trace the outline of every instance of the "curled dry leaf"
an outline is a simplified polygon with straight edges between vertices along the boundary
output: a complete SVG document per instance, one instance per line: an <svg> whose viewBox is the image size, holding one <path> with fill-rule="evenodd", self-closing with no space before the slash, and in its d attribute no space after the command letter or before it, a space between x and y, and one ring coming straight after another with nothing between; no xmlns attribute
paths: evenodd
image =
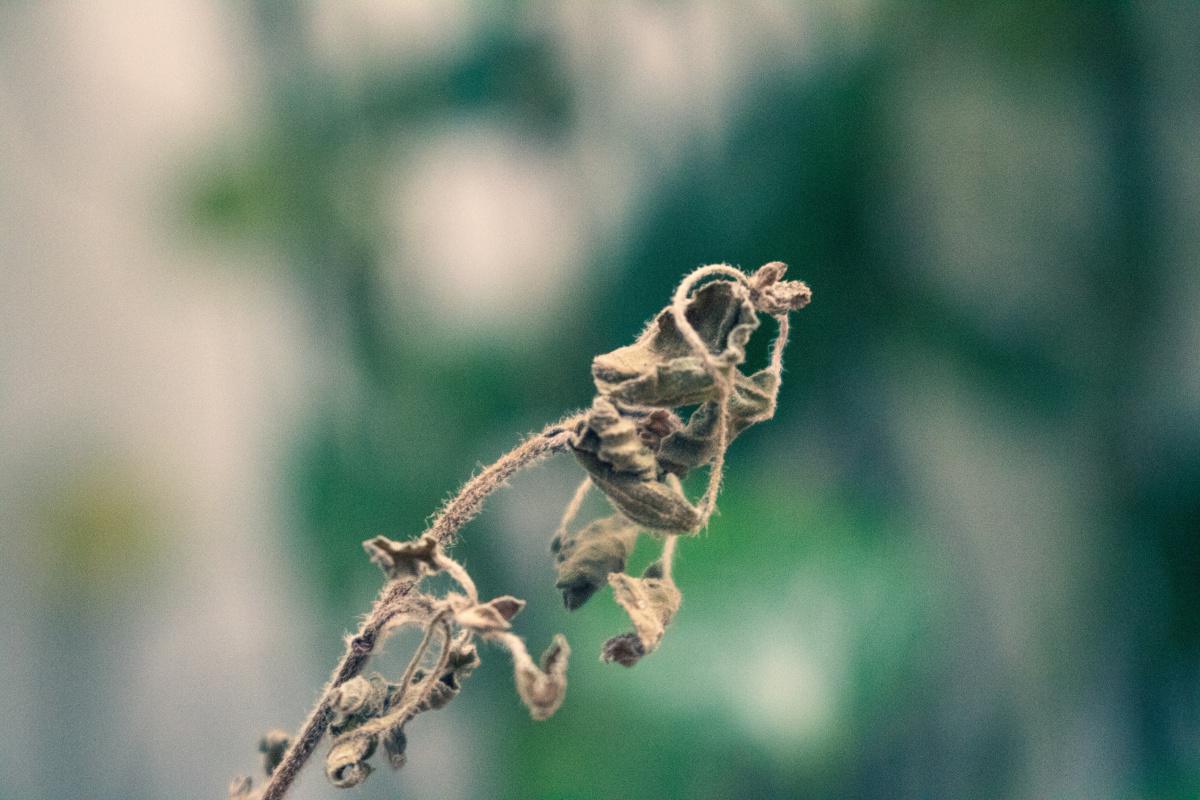
<svg viewBox="0 0 1200 800"><path fill-rule="evenodd" d="M552 643L542 655L540 668L533 663L521 644L521 654L514 650L515 679L518 694L529 709L531 717L536 720L545 720L554 714L564 701L567 683L566 674L570 651L569 645L564 637L560 634L555 636Z"/></svg>
<svg viewBox="0 0 1200 800"><path fill-rule="evenodd" d="M656 466L648 478L645 469L629 470L620 468L640 462L643 456L655 463L655 456L641 440L631 422L627 448L621 449L606 444L597 429L612 431L613 427L607 420L616 412L612 402L598 397L589 413L580 424L572 447L577 459L590 475L593 483L605 493L612 505L632 521L646 528L667 532L691 531L700 521L699 513L677 487L659 480ZM622 456L617 463L603 459L600 453L612 454L618 451Z"/></svg>
<svg viewBox="0 0 1200 800"><path fill-rule="evenodd" d="M671 579L662 577L662 567L656 563L648 568L642 578L636 578L623 574L612 574L609 579L616 601L626 610L634 625L638 648L630 639L631 634L625 634L609 640L604 647L601 657L607 661L616 661L626 666L631 666L644 655L654 651L661 641L666 627L677 612L681 602L681 594Z"/></svg>
<svg viewBox="0 0 1200 800"><path fill-rule="evenodd" d="M415 539L399 543L381 535L362 543L373 563L377 564L390 579L419 579L425 576L439 571L440 547L435 536L427 534Z"/></svg>
<svg viewBox="0 0 1200 800"><path fill-rule="evenodd" d="M754 289L729 280L704 285L687 302L684 315L707 350L708 366L680 331L671 307L664 309L635 343L595 358L592 373L599 393L571 443L577 458L613 505L631 520L651 530L672 533L695 531L708 517L685 497L678 486L665 480L668 473L683 477L692 469L708 464L747 426L770 415L779 379L770 368L748 377L736 368L745 360L745 344L759 325L753 292L772 305L789 301L793 287L778 283L783 265L769 265ZM698 404L685 427L669 409L689 404ZM726 409L728 424L722 435L720 421L722 406ZM716 377L728 388L722 392Z"/></svg>
<svg viewBox="0 0 1200 800"><path fill-rule="evenodd" d="M414 714L424 711L441 709L461 691L462 681L466 680L480 663L476 646L465 638L461 637L455 641L448 656L446 666L437 681L433 683L426 695L415 707ZM411 686L418 686L423 682L426 675L425 670L416 670L411 681Z"/></svg>
<svg viewBox="0 0 1200 800"><path fill-rule="evenodd" d="M581 429L581 441L586 439L588 451L595 453L597 459L610 467L613 472L634 477L640 480L654 480L657 475L657 466L654 453L643 441L636 424L631 418L622 415L611 401L602 397L596 397L586 419L586 426Z"/></svg>
<svg viewBox="0 0 1200 800"><path fill-rule="evenodd" d="M662 470L683 477L691 470L709 464L716 455L720 445L718 434L719 404L715 401L708 401L698 407L690 416L686 425L662 439L657 454L657 461ZM727 408L728 420L727 445L750 425L763 419L764 415L770 412L772 402L778 387L778 378L769 370L762 370L749 377L736 373Z"/></svg>
<svg viewBox="0 0 1200 800"><path fill-rule="evenodd" d="M347 788L361 784L369 775L372 769L367 761L377 747L377 737L371 736L356 737L352 736L342 738L335 741L326 758L326 776L337 788Z"/></svg>
<svg viewBox="0 0 1200 800"><path fill-rule="evenodd" d="M618 401L634 405L667 408L697 404L716 397L717 389L714 379L678 329L671 308L666 307L634 343L595 358L591 369L598 393ZM760 323L745 288L730 281L718 281L702 287L688 302L685 315L711 353L722 364L730 366L742 363L745 358L745 344Z"/></svg>
<svg viewBox="0 0 1200 800"><path fill-rule="evenodd" d="M330 705L333 712L331 730L336 736L352 730L367 720L383 715L391 706L398 691L398 685L388 682L380 673L373 673L368 677L358 676L345 682L331 692Z"/></svg>
<svg viewBox="0 0 1200 800"><path fill-rule="evenodd" d="M480 633L508 630L511 628L510 620L525 607L525 601L509 596L502 596L485 603L466 605L455 612L454 621L460 627Z"/></svg>
<svg viewBox="0 0 1200 800"><path fill-rule="evenodd" d="M558 563L558 579L555 586L562 592L565 607L569 610L577 609L600 588L606 584L610 573L623 571L628 557L636 543L640 529L622 514L615 514L592 522L574 533L567 533L555 538L551 546Z"/></svg>

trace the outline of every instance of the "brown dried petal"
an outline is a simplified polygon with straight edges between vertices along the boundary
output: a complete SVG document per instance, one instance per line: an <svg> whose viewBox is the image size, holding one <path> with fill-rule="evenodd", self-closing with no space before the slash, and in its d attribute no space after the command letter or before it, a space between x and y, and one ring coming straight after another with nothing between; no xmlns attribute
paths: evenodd
<svg viewBox="0 0 1200 800"><path fill-rule="evenodd" d="M417 579L439 571L438 560L440 556L440 547L436 538L429 533L419 538L398 543L381 535L363 543L363 547L368 553L372 562L378 565L390 579Z"/></svg>
<svg viewBox="0 0 1200 800"><path fill-rule="evenodd" d="M564 604L569 611L579 607L601 587L607 584L609 573L623 571L627 559L637 540L639 528L622 514L615 514L592 522L578 531L567 534L558 540L556 553L558 564L556 587L562 591Z"/></svg>
<svg viewBox="0 0 1200 800"><path fill-rule="evenodd" d="M529 709L532 718L539 721L549 718L561 705L565 697L566 685L566 672L570 651L569 645L564 637L560 634L555 636L551 645L542 655L540 669L527 660L523 667L520 662L515 660L516 667L515 676L518 694Z"/></svg>

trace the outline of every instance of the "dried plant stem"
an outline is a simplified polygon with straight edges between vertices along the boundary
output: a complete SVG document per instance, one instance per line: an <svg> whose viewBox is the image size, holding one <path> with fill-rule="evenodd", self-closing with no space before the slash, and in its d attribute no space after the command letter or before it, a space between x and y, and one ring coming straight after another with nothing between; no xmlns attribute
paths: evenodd
<svg viewBox="0 0 1200 800"><path fill-rule="evenodd" d="M401 706L384 716L370 720L344 736L353 738L373 736L392 728L395 724L405 721L420 702L424 699L447 665L453 642L452 632L449 625L443 617L439 617L430 623L420 649L410 662L410 669L414 667L424 656L435 630L442 632L442 644L439 658L420 684L416 693L406 698ZM406 693L410 688L414 672L406 672L407 682L403 684Z"/></svg>
<svg viewBox="0 0 1200 800"><path fill-rule="evenodd" d="M442 616L438 615L428 623L422 639L411 659L400 682L403 692L407 693L411 687L412 679L429 646L435 632L442 622ZM445 645L447 648L450 637L447 632Z"/></svg>
<svg viewBox="0 0 1200 800"><path fill-rule="evenodd" d="M715 437L717 444L715 456L710 464L708 486L699 506L699 521L693 528L699 530L705 527L716 509L716 502L723 477L724 456L729 440L728 409L730 396L733 390L732 380L729 374L733 364L713 355L704 341L686 317L690 291L700 280L712 276L729 276L744 287L748 278L743 272L727 265L719 264L699 268L688 275L678 286L672 300L671 310L677 328L712 378L717 391L717 422Z"/></svg>
<svg viewBox="0 0 1200 800"><path fill-rule="evenodd" d="M564 511L555 535L559 537L565 537L568 533L568 529L580 511L588 493L593 485L590 476L584 478L577 488L570 501Z"/></svg>
<svg viewBox="0 0 1200 800"><path fill-rule="evenodd" d="M668 581L672 581L673 560L679 538L678 536L667 536L665 540L662 552L661 559L663 578Z"/></svg>
<svg viewBox="0 0 1200 800"><path fill-rule="evenodd" d="M331 695L334 690L363 671L384 628L400 609L416 583L414 579L397 579L386 583L354 636L347 639L347 647L296 738L265 785L261 800L279 800L284 797L328 728L332 717ZM450 545L458 531L479 513L487 496L503 486L515 473L565 449L581 416L577 415L563 419L527 439L469 480L455 496L445 503L424 533L433 535L441 545Z"/></svg>

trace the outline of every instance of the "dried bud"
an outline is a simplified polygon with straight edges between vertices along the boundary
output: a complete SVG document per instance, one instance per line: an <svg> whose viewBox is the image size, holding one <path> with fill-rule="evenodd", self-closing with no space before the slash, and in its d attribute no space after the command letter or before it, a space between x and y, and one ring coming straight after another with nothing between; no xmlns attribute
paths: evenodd
<svg viewBox="0 0 1200 800"><path fill-rule="evenodd" d="M607 582L609 573L624 571L626 561L636 542L640 529L620 513L593 522L576 532L567 534L557 540L556 559L558 563L558 579L555 586L562 591L564 604L569 611L579 607Z"/></svg>
<svg viewBox="0 0 1200 800"><path fill-rule="evenodd" d="M461 688L461 681L469 677L475 669L481 663L476 646L472 643L464 640L456 644L450 652L446 670L440 678L441 682L449 686L456 691Z"/></svg>
<svg viewBox="0 0 1200 800"><path fill-rule="evenodd" d="M384 733L381 738L390 766L394 769L401 769L406 764L406 753L407 739L402 726L398 726Z"/></svg>
<svg viewBox="0 0 1200 800"><path fill-rule="evenodd" d="M611 638L604 643L601 655L601 660L607 663L616 662L626 667L632 667L647 653L636 633L624 633Z"/></svg>
<svg viewBox="0 0 1200 800"><path fill-rule="evenodd" d="M326 774L331 783L338 788L347 788L361 784L369 775L372 769L366 760L374 753L377 742L375 736L349 736L335 741L326 758Z"/></svg>
<svg viewBox="0 0 1200 800"><path fill-rule="evenodd" d="M425 576L439 571L440 547L436 538L429 533L417 539L400 542L396 542L383 536L378 536L362 544L373 563L377 564L390 579L419 579Z"/></svg>
<svg viewBox="0 0 1200 800"><path fill-rule="evenodd" d="M332 691L330 700L331 708L337 713L333 726L334 732L340 732L354 727L364 719L376 716L383 713L389 705L392 687L379 673L374 673L369 677L358 676L345 682Z"/></svg>
<svg viewBox="0 0 1200 800"><path fill-rule="evenodd" d="M529 709L532 718L539 721L549 718L561 705L565 697L566 685L566 672L570 651L569 645L564 637L560 634L555 636L553 642L542 655L540 669L525 656L523 664L514 654L516 686L519 696Z"/></svg>
<svg viewBox="0 0 1200 800"><path fill-rule="evenodd" d="M290 744L290 737L287 732L277 729L273 729L265 734L259 741L258 749L263 755L264 767L266 775L270 776L281 761Z"/></svg>
<svg viewBox="0 0 1200 800"><path fill-rule="evenodd" d="M811 300L811 291L807 285L800 281L782 281L781 279L787 268L782 262L772 262L760 268L750 277L751 300L757 310L777 316L805 307Z"/></svg>

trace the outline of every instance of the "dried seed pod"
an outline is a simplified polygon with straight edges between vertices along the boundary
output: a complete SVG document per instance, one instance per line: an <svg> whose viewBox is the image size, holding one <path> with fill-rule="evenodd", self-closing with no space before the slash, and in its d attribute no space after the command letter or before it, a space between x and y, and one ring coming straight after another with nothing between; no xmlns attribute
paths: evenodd
<svg viewBox="0 0 1200 800"><path fill-rule="evenodd" d="M439 571L440 547L435 536L427 534L419 538L398 543L381 535L362 543L364 548L370 557L371 561L379 566L390 579L419 579L425 576Z"/></svg>
<svg viewBox="0 0 1200 800"><path fill-rule="evenodd" d="M565 607L569 610L577 609L601 587L607 584L609 573L623 571L628 557L636 543L639 532L639 528L623 515L615 514L592 522L578 531L556 537L552 546L558 565L556 586L562 593Z"/></svg>

